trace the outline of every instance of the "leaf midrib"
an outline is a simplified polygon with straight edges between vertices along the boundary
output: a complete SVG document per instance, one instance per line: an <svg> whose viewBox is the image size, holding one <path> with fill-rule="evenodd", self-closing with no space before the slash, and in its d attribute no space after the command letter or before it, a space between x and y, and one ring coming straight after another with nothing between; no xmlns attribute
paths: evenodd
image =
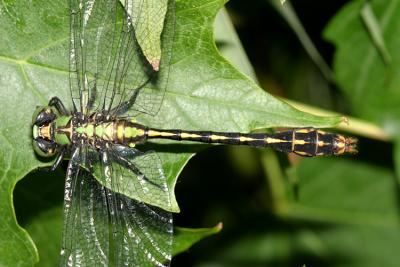
<svg viewBox="0 0 400 267"><path fill-rule="evenodd" d="M292 117L283 113L267 111L264 109L256 108L253 106L245 105L244 107L242 102L239 106L236 102L219 100L202 96L201 97L183 93L179 91L167 90L166 93L168 95L172 98L173 97L185 98L197 101L203 102L212 103L216 106L222 106L228 108L241 109L245 108L246 111L258 113L270 114L273 116L277 115L281 117L290 119ZM40 64L23 60L18 60L8 57L0 56L0 60L7 62L11 62L21 67L21 71L23 75L24 79L29 87L33 93L39 96L43 102L46 102L45 97L37 90L35 90L24 70L24 66L28 66L28 65L48 70L54 72L62 73L68 77L69 71L48 66L49 65ZM226 79L220 77L207 80L208 82L219 79ZM308 118L309 121L313 121L318 122L317 119ZM251 79L247 81L252 83ZM253 87L255 90L259 90L257 88Z"/></svg>

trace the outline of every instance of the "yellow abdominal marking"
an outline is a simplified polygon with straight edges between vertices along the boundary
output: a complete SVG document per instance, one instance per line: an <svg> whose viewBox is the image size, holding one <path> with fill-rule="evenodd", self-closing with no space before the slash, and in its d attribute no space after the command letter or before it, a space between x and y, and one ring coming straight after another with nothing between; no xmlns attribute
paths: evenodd
<svg viewBox="0 0 400 267"><path fill-rule="evenodd" d="M307 143L308 142L306 142L303 140L294 140L293 144L294 142L294 145L303 145Z"/></svg>
<svg viewBox="0 0 400 267"><path fill-rule="evenodd" d="M266 143L270 144L273 143L277 143L288 142L290 141L280 139L272 138L269 137L265 139Z"/></svg>
<svg viewBox="0 0 400 267"><path fill-rule="evenodd" d="M345 143L343 142L338 142L336 146L340 149L343 149L345 147Z"/></svg>
<svg viewBox="0 0 400 267"><path fill-rule="evenodd" d="M117 138L118 140L122 140L124 136L124 127L125 129L124 125L120 124L118 124L117 131Z"/></svg>
<svg viewBox="0 0 400 267"><path fill-rule="evenodd" d="M309 153L301 151L295 151L297 154L305 156L309 155Z"/></svg>
<svg viewBox="0 0 400 267"><path fill-rule="evenodd" d="M256 139L248 137L241 136L240 139L239 137L240 142L247 142L256 140Z"/></svg>
<svg viewBox="0 0 400 267"><path fill-rule="evenodd" d="M126 138L130 138L139 136L143 136L144 135L144 131L143 129L139 129L135 127L126 127L124 133L124 134Z"/></svg>
<svg viewBox="0 0 400 267"><path fill-rule="evenodd" d="M294 131L297 133L305 133L305 134L310 132L310 130L308 129L299 129Z"/></svg>
<svg viewBox="0 0 400 267"><path fill-rule="evenodd" d="M328 145L322 141L318 141L318 143L317 143L319 147L324 147L322 146Z"/></svg>
<svg viewBox="0 0 400 267"><path fill-rule="evenodd" d="M151 137L163 136L164 137L174 136L176 134L167 132L161 132L153 130L149 130L148 132L148 136Z"/></svg>
<svg viewBox="0 0 400 267"><path fill-rule="evenodd" d="M212 140L224 140L228 139L228 137L219 135L211 135L210 138Z"/></svg>
<svg viewBox="0 0 400 267"><path fill-rule="evenodd" d="M201 136L197 134L186 133L182 132L181 134L181 138L183 139L192 138L200 138Z"/></svg>

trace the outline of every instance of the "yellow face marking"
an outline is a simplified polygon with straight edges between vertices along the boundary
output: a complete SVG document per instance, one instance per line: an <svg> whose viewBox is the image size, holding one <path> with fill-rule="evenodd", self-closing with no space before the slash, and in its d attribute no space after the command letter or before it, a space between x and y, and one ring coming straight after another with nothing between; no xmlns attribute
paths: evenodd
<svg viewBox="0 0 400 267"><path fill-rule="evenodd" d="M200 138L201 136L197 134L194 134L182 132L181 134L181 138L183 139L194 138Z"/></svg>
<svg viewBox="0 0 400 267"><path fill-rule="evenodd" d="M44 138L46 138L50 140L51 136L51 128L49 123L47 126L42 126L40 129L40 136Z"/></svg>
<svg viewBox="0 0 400 267"><path fill-rule="evenodd" d="M265 139L266 143L270 144L273 143L277 143L288 142L290 141L280 139L272 138L269 137Z"/></svg>
<svg viewBox="0 0 400 267"><path fill-rule="evenodd" d="M135 147L135 143L129 143L128 146L132 148Z"/></svg>
<svg viewBox="0 0 400 267"><path fill-rule="evenodd" d="M224 140L228 139L228 137L219 135L212 135L210 136L211 140Z"/></svg>
<svg viewBox="0 0 400 267"><path fill-rule="evenodd" d="M148 132L148 136L151 137L163 136L164 137L172 136L176 135L174 133L164 132L157 131L153 130L149 130Z"/></svg>

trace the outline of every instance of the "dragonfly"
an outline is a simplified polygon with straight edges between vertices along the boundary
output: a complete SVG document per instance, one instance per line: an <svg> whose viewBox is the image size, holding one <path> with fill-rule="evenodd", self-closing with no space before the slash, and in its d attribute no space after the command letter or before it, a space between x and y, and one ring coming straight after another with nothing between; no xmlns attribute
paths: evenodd
<svg viewBox="0 0 400 267"><path fill-rule="evenodd" d="M33 115L32 126L33 148L40 157L56 157L51 170L56 168L68 154L69 160L66 173L63 211L64 215L60 261L60 266L169 266L172 257L173 225L170 194L160 158L155 151L141 152L136 146L150 140L163 139L261 147L267 147L284 152L307 156L339 155L356 152L357 139L312 128L293 129L274 133L248 133L201 131L174 129L157 129L138 123L135 118L140 114L155 116L162 105L168 79L175 20L175 1L169 0L162 38L162 57L159 71L155 70L146 60L135 35L135 23L140 23L140 12L128 12L127 8L140 8L144 0L136 0L133 6L126 1L123 9L118 0L70 0L70 54L69 79L72 108L68 110L59 98L53 97L46 106L37 107ZM135 197L128 197L124 192L129 189Z"/></svg>

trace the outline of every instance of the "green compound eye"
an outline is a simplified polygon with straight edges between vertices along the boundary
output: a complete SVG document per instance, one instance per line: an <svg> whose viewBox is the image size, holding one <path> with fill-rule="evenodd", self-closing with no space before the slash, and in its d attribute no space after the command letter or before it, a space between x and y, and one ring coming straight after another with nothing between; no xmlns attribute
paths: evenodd
<svg viewBox="0 0 400 267"><path fill-rule="evenodd" d="M32 124L35 125L41 126L43 123L47 123L52 121L56 119L57 118L57 114L55 110L51 107L45 106L41 106L37 107L33 114L32 119Z"/></svg>
<svg viewBox="0 0 400 267"><path fill-rule="evenodd" d="M33 148L34 150L39 156L44 157L50 157L54 155L55 155L57 146L55 142L48 141L44 139L39 137L39 138L33 140Z"/></svg>

